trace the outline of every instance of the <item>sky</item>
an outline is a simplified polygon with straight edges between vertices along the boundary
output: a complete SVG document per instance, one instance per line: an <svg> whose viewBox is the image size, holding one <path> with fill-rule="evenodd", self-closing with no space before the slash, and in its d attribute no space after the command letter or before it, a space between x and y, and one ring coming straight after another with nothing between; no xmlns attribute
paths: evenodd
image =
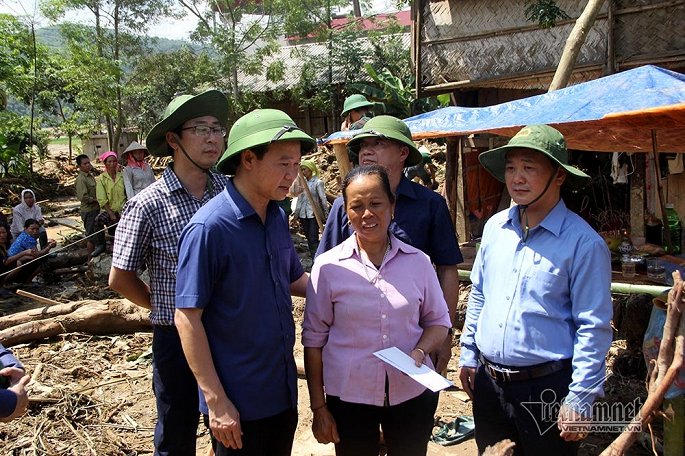
<svg viewBox="0 0 685 456"><path fill-rule="evenodd" d="M150 26L148 35L172 39L188 39L189 35L195 28L197 22L190 14L185 17L177 20L171 19L166 19L162 22ZM39 0L0 0L0 13L33 17L36 11L36 23L38 27L42 27L50 25L46 19L40 16L38 9ZM396 9L392 0L374 0L373 12L388 12ZM82 14L70 13L66 19L70 21L81 22Z"/></svg>

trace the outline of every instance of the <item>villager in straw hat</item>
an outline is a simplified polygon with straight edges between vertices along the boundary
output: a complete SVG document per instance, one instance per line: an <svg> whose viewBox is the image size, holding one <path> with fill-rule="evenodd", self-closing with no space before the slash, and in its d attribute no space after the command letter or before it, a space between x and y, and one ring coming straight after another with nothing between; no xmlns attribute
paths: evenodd
<svg viewBox="0 0 685 456"><path fill-rule="evenodd" d="M610 321L612 316L610 255L605 242L581 217L567 209L560 195L562 185L577 189L588 183L589 176L569 164L566 143L560 132L546 125L532 125L522 129L505 146L481 153L480 163L495 177L503 182L516 205L493 216L486 224L471 275L472 286L464 329L461 338L460 380L465 391L472 397L478 452L504 439L511 439L524 454L576 454L580 440L586 437L592 417L592 404L603 392L605 357L612 340Z"/></svg>
<svg viewBox="0 0 685 456"><path fill-rule="evenodd" d="M123 172L124 182L127 198L130 199L156 180L152 169L149 164L145 161L145 156L150 155L146 147L135 141L133 141L125 150L122 154L122 160L126 162Z"/></svg>
<svg viewBox="0 0 685 456"><path fill-rule="evenodd" d="M153 127L146 139L147 148L153 156L173 156L173 162L165 169L161 178L147 187L129 201L124 210L115 242L109 281L111 287L136 304L151 310L150 318L153 325L153 388L156 398L158 419L154 434L155 454L164 455L175 454L194 455L197 429L199 418L197 384L184 356L179 336L174 323L174 314L178 241L182 230L196 211L225 188L227 178L211 170L223 150L228 114L228 101L222 93L216 90L210 90L198 95L182 95L173 99L165 109L162 120ZM145 267L149 270L150 280L149 288L136 273Z"/></svg>
<svg viewBox="0 0 685 456"><path fill-rule="evenodd" d="M258 109L239 118L229 132L227 149L218 163L219 171L234 176L223 191L197 212L184 230L179 245L178 283L176 287L176 321L186 356L201 389L200 409L210 430L214 452L218 456L234 453L234 449L243 449L239 454L262 455L290 455L297 422L297 372L293 355L295 332L290 294L304 296L307 280L291 239L286 218L275 201L284 199L298 172L301 154L315 147L315 140L298 128L286 113L272 109Z"/></svg>
<svg viewBox="0 0 685 456"><path fill-rule="evenodd" d="M294 212L299 221L301 230L306 238L311 257L314 259L319 243L319 228L312 203L304 190L299 179L296 179L292 185L290 191L293 196L297 196L297 203ZM313 204L317 205L320 209L324 217L321 223L324 223L328 215L329 205L326 198L324 182L318 176L318 170L315 163L311 160L302 160L300 164L300 169L304 177L313 200Z"/></svg>

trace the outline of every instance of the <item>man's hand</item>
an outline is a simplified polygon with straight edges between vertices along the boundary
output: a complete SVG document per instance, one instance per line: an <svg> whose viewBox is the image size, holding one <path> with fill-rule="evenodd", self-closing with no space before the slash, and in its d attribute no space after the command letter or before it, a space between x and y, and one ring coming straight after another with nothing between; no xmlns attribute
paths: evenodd
<svg viewBox="0 0 685 456"><path fill-rule="evenodd" d="M452 336L447 336L444 341L440 348L436 351L435 368L436 372L440 373L443 375L445 374L447 367L452 355Z"/></svg>
<svg viewBox="0 0 685 456"><path fill-rule="evenodd" d="M230 400L227 399L217 404L213 407L209 407L209 422L210 428L215 438L222 443L225 447L233 449L242 449L242 434L240 424L240 414Z"/></svg>
<svg viewBox="0 0 685 456"><path fill-rule="evenodd" d="M571 408L570 406L563 404L560 409L558 417L557 426L560 431L560 437L566 441L578 441L586 438L589 432L589 426L592 422L592 418L585 417Z"/></svg>
<svg viewBox="0 0 685 456"><path fill-rule="evenodd" d="M459 371L459 377L461 384L462 388L467 394L472 401L474 397L474 386L475 382L476 368L470 367L462 366Z"/></svg>
<svg viewBox="0 0 685 456"><path fill-rule="evenodd" d="M12 378L10 378L10 382L11 386L7 389L13 392L17 397L17 401L15 409L11 415L0 419L3 422L8 422L24 414L29 404L28 395L26 390L26 386L30 381L31 377L28 375L24 375L17 381L12 384ZM10 369L21 371L20 369L12 368L7 368L0 371L2 373Z"/></svg>
<svg viewBox="0 0 685 456"><path fill-rule="evenodd" d="M332 443L339 443L340 441L335 421L333 417L325 405L313 412L312 430L313 434L318 442L323 444Z"/></svg>
<svg viewBox="0 0 685 456"><path fill-rule="evenodd" d="M4 367L0 372L0 376L8 377L10 386L13 386L19 383L26 374L25 373L24 369L19 368L15 367Z"/></svg>

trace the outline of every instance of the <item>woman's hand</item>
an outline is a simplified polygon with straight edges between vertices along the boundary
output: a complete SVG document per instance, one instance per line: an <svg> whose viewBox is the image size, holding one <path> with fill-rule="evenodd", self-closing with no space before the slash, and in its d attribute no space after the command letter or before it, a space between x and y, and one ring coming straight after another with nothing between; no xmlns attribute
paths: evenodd
<svg viewBox="0 0 685 456"><path fill-rule="evenodd" d="M323 444L332 443L339 443L340 441L335 421L328 408L324 405L313 412L312 432L318 442Z"/></svg>
<svg viewBox="0 0 685 456"><path fill-rule="evenodd" d="M427 354L422 348L416 347L410 352L409 356L414 360L415 364L416 367L420 367L424 362L426 358Z"/></svg>

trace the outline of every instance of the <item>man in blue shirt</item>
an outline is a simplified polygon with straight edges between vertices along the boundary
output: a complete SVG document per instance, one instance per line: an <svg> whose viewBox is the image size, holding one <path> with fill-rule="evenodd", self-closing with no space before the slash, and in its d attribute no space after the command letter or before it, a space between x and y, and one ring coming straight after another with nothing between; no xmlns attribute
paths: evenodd
<svg viewBox="0 0 685 456"><path fill-rule="evenodd" d="M403 174L403 168L421 163L422 156L412 140L410 131L404 122L391 116L377 116L367 122L359 134L347 143L351 153L357 156L361 165L377 164L386 169L392 189L396 196L396 205L390 230L399 239L421 250L428 255L435 266L439 282L449 309L451 321L454 325L459 288L457 265L463 261L456 237L454 226L444 199L435 192L409 180ZM318 255L340 244L352 234L353 230L348 221L342 197L338 197L333 204L317 251ZM437 371L441 372L446 368L451 355L452 338L448 336L437 354L432 354Z"/></svg>
<svg viewBox="0 0 685 456"><path fill-rule="evenodd" d="M461 338L460 380L465 391L472 397L477 443L480 453L489 445L510 438L524 454L576 455L580 440L586 437L587 423L591 420L593 399L602 394L605 374L605 357L612 340L610 322L612 311L610 292L611 272L609 251L603 239L579 216L567 209L560 195L562 184L576 190L589 183L589 176L568 164L568 154L563 135L545 124L525 127L505 146L482 153L478 159L490 173L505 184L516 206L495 215L487 222L471 275L472 286L464 329Z"/></svg>
<svg viewBox="0 0 685 456"><path fill-rule="evenodd" d="M249 113L238 120L229 132L228 147L218 164L219 172L234 176L223 191L195 214L181 235L176 290L176 322L186 356L200 388L200 409L211 432L213 449L217 456L234 453L265 456L290 455L297 422L297 397L296 368L293 355L295 335L291 295L304 296L308 279L301 265L290 236L286 217L275 201L283 200L298 175L301 153L315 147L315 141L296 126L290 117L278 110L264 109Z"/></svg>
<svg viewBox="0 0 685 456"><path fill-rule="evenodd" d="M162 177L129 200L124 208L115 239L109 281L110 287L138 305L151 310L150 319L153 326L153 390L156 400L157 418L154 437L155 456L196 456L196 437L199 419L197 383L183 353L177 329L174 325L176 274L178 255L178 241L183 229L196 211L222 191L228 178L211 170L223 151L228 113L228 100L219 90L209 90L197 95L181 95L174 98L165 109L163 119L153 127L146 139L146 144L152 156L171 156L173 160L164 171ZM143 281L137 273L146 266L150 279L149 284Z"/></svg>

